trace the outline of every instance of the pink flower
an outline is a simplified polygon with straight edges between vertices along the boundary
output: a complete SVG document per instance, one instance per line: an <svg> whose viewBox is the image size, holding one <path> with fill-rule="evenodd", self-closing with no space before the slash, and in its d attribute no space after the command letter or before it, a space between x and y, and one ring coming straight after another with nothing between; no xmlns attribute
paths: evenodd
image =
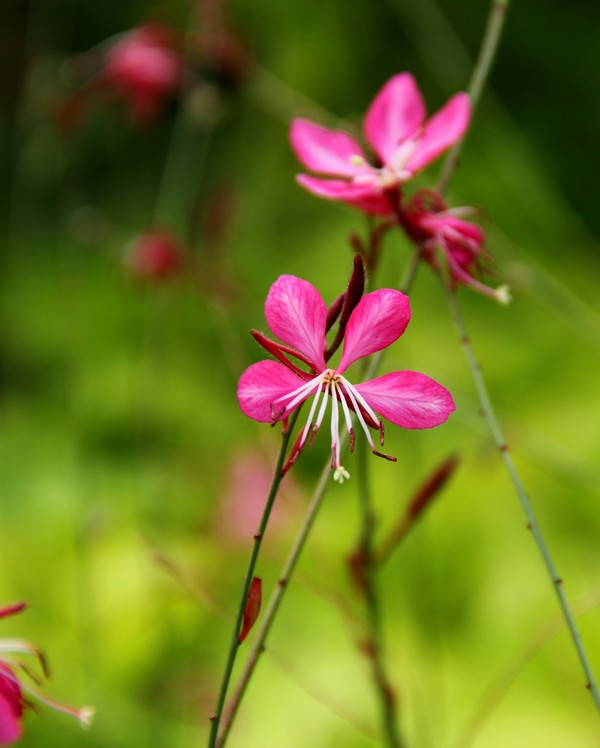
<svg viewBox="0 0 600 748"><path fill-rule="evenodd" d="M175 51L173 35L166 27L154 24L149 24L134 28L113 45L107 52L103 74L116 93L123 98L129 107L132 121L139 123L146 122L154 118L167 98L178 89L183 71L183 64L179 54Z"/></svg>
<svg viewBox="0 0 600 748"><path fill-rule="evenodd" d="M0 745L8 745L20 739L22 732L20 721L23 713L23 703L20 688L15 673L7 666L0 663Z"/></svg>
<svg viewBox="0 0 600 748"><path fill-rule="evenodd" d="M364 295L351 313L346 325L343 351L339 364L333 369L326 364L324 353L328 310L321 296L311 284L294 276L283 275L273 284L266 299L265 315L271 331L284 343L270 341L259 333L255 333L256 340L280 360L266 360L251 365L240 378L237 392L240 409L255 421L275 423L284 420L309 397L314 396L306 421L290 459L294 462L308 439L310 443L324 419L328 401L331 397L331 445L334 479L341 482L350 475L340 463L340 421L346 424L352 451L354 438L351 411L355 414L374 454L392 460L396 459L378 451L369 429L374 428L380 431L379 443L383 445L384 428L380 416L403 428L422 429L441 425L455 409L452 397L446 389L425 375L410 371L393 372L356 385L350 383L344 374L351 364L390 345L402 335L410 319L409 298L397 290L383 289ZM289 360L290 355L308 367L307 372Z"/></svg>
<svg viewBox="0 0 600 748"><path fill-rule="evenodd" d="M493 298L502 303L509 303L510 295L507 286L501 286L496 289L487 286L475 277L485 268L482 261L490 259L484 248L485 236L483 231L478 225L469 222L460 217L474 212L473 208L462 208L448 209L441 197L436 193L428 190L421 190L415 194L402 214L403 225L408 234L422 249L423 257L437 273L441 270L440 259L441 254L447 267L452 283L467 285L484 295Z"/></svg>
<svg viewBox="0 0 600 748"><path fill-rule="evenodd" d="M400 73L389 80L378 93L368 109L364 121L364 130L367 141L377 157L379 165L375 167L369 163L357 141L345 132L331 130L303 119L294 119L290 133L291 144L300 161L313 172L333 179L300 174L296 180L310 192L322 197L345 202L371 214L386 215L393 211L388 194L425 167L461 138L468 127L470 116L469 97L464 93L456 94L445 106L427 121L424 102L414 79L409 73Z"/></svg>
<svg viewBox="0 0 600 748"><path fill-rule="evenodd" d="M58 114L60 124L67 129L77 124L86 108L98 94L112 95L122 99L128 108L131 121L135 125L144 125L156 118L168 98L179 90L184 71L183 59L176 49L175 34L167 27L154 23L139 26L106 43L100 47L75 59L75 64L79 63L84 67L89 67L90 63L98 70L83 85L81 89L63 103Z"/></svg>
<svg viewBox="0 0 600 748"><path fill-rule="evenodd" d="M125 261L135 278L142 281L164 281L181 274L183 267L183 254L181 246L175 237L168 231L153 229L140 234L129 246Z"/></svg>
<svg viewBox="0 0 600 748"><path fill-rule="evenodd" d="M264 506L273 478L273 466L276 456L271 454L271 450L261 449L257 444L235 453L227 469L224 488L220 500L220 504L213 532L222 538L236 544L243 543L245 549L249 538L255 533L264 510ZM271 531L282 528L289 524L289 519L300 506L300 491L294 480L287 480L278 493L278 499L273 508L270 520Z"/></svg>
<svg viewBox="0 0 600 748"><path fill-rule="evenodd" d="M33 685L21 682L16 674L19 669L37 684L37 679L14 655L31 655L35 657L42 668L43 674L47 676L46 665L42 654L32 643L18 639L0 639L0 746L13 744L22 737L22 719L25 707L29 705L24 697L23 692L36 698L52 708L75 717L85 726L89 724L93 715L93 709L89 707L75 709L46 697ZM22 602L0 609L0 619L21 612L26 606Z"/></svg>

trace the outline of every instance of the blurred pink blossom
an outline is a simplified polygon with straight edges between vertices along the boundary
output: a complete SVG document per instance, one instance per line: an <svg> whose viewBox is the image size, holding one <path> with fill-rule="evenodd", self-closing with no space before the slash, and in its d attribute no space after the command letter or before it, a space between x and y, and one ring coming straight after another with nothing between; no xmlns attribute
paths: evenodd
<svg viewBox="0 0 600 748"><path fill-rule="evenodd" d="M217 531L225 538L234 542L247 543L257 530L273 478L273 468L276 462L276 455L272 455L269 450L255 447L248 447L235 455L227 471L224 488L217 517ZM270 523L272 532L285 524L288 516L294 512L298 504L300 490L291 475L281 486L277 500L273 508Z"/></svg>
<svg viewBox="0 0 600 748"><path fill-rule="evenodd" d="M437 193L427 190L421 190L415 194L402 214L403 225L408 234L421 248L424 258L438 273L441 269L440 258L445 263L452 283L467 285L483 295L493 298L502 303L506 303L511 299L508 289L505 285L494 289L481 282L476 276L485 269L484 260L491 260L484 248L485 236L483 230L477 225L461 218L476 212L471 208L459 208L449 209Z"/></svg>
<svg viewBox="0 0 600 748"><path fill-rule="evenodd" d="M100 68L83 85L79 91L62 104L59 114L59 121L67 129L78 123L86 107L97 94L108 94L121 99L127 107L132 124L137 126L146 124L157 117L169 97L174 95L180 87L184 71L183 59L177 50L175 33L167 27L157 23L149 23L136 27L107 43L101 48L99 62L94 63ZM94 50L82 57L94 59L98 56Z"/></svg>
<svg viewBox="0 0 600 748"><path fill-rule="evenodd" d="M290 464L295 461L307 441L311 443L324 418L328 401L331 396L331 448L334 479L341 482L350 475L341 464L340 421L344 421L349 434L351 452L353 448L354 433L350 411L354 411L373 453L391 460L396 459L378 451L368 428L374 428L380 431L379 443L383 446L384 426L377 413L398 426L413 429L429 428L442 424L455 409L452 397L446 389L425 375L410 371L393 372L354 386L343 374L356 361L386 348L402 335L410 319L409 298L397 290L383 289L364 295L351 312L345 329L344 346L340 363L334 368L328 368L324 355L328 309L318 291L309 283L295 276L283 275L272 286L265 302L265 315L270 328L284 343L270 341L259 334L254 337L279 361L267 360L252 364L241 376L238 386L238 399L241 410L252 419L273 424L285 420L305 400L314 395L306 422L292 451ZM290 355L309 368L306 372L291 361Z"/></svg>
<svg viewBox="0 0 600 748"><path fill-rule="evenodd" d="M163 281L168 280L181 274L184 266L184 260L183 249L175 236L167 230L153 229L142 233L128 246L125 262L134 278L143 281Z"/></svg>
<svg viewBox="0 0 600 748"><path fill-rule="evenodd" d="M352 205L370 214L386 215L395 211L389 194L425 167L461 138L467 129L470 118L470 105L468 95L460 92L450 99L443 108L427 120L425 105L414 78L407 72L393 76L378 93L368 109L363 123L366 140L377 158L378 166L371 165L358 142L347 133L328 129L305 119L294 119L290 133L291 144L298 158L308 169L327 178L300 174L296 180L313 194Z"/></svg>
<svg viewBox="0 0 600 748"><path fill-rule="evenodd" d="M37 647L29 642L18 639L0 639L0 745L9 745L19 740L22 736L22 719L25 707L28 706L24 693L33 697L50 707L74 717L84 726L90 723L94 711L90 706L76 709L55 701L44 695L32 684L20 681L17 675L19 669L37 684L30 671L16 656L25 654L35 657L42 668L43 673L47 678L47 670L43 656ZM23 602L0 608L0 619L21 612L26 606Z"/></svg>
<svg viewBox="0 0 600 748"><path fill-rule="evenodd" d="M183 70L182 58L175 50L173 33L166 27L156 24L146 24L133 29L116 42L107 52L103 74L107 82L124 101L128 105L132 122L143 123L155 118L167 98L178 90Z"/></svg>

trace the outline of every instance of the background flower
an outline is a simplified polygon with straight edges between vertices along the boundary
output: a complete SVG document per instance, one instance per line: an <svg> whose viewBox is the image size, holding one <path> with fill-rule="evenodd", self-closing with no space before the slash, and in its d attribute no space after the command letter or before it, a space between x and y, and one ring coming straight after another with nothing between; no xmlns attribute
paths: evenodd
<svg viewBox="0 0 600 748"><path fill-rule="evenodd" d="M378 159L378 165L372 167L355 138L343 132L330 130L304 119L293 120L290 135L291 144L300 161L312 171L336 179L325 179L302 174L296 180L309 191L319 196L348 203L368 213L385 215L394 211L393 198L388 194L428 165L463 136L469 124L470 110L468 95L460 93L451 98L442 109L427 120L425 104L413 76L408 73L400 73L389 80L378 93L368 109L364 121L364 130L367 142Z"/></svg>

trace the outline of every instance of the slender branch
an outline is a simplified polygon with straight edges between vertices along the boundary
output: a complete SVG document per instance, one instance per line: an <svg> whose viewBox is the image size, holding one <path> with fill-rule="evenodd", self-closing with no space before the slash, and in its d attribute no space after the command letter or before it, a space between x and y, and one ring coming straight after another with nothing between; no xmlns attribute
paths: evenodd
<svg viewBox="0 0 600 748"><path fill-rule="evenodd" d="M381 729L389 748L401 748L404 744L399 731L395 695L387 673L383 656L383 642L377 582L377 571L373 555L373 537L376 524L371 493L366 450L362 444L357 456L359 460L358 487L360 508L362 520L361 527L361 534L356 552L350 558L351 568L354 572L355 582L363 596L367 620L368 638L362 648L370 664L372 679L377 693L380 710Z"/></svg>
<svg viewBox="0 0 600 748"><path fill-rule="evenodd" d="M600 713L600 692L584 647L582 639L564 589L563 580L557 570L534 513L532 506L513 461L506 441L494 411L480 365L474 353L472 345L459 309L455 293L447 287L447 293L451 310L482 408L483 414L519 500L527 521L527 527L532 535L548 575L557 595L560 607L587 680L586 686L590 691L596 707Z"/></svg>
<svg viewBox="0 0 600 748"><path fill-rule="evenodd" d="M214 748L223 748L226 743L230 730L251 677L261 655L265 650L265 643L270 630L292 575L313 525L331 478L331 461L327 460L316 486L302 525L280 573L277 585L273 592L263 615L262 623L258 629L253 642L252 648L227 710L223 717L221 729ZM340 439L340 450L344 447L347 441L346 433Z"/></svg>
<svg viewBox="0 0 600 748"><path fill-rule="evenodd" d="M280 450L271 487L259 526L255 535L241 594L220 688L214 713L210 718L212 724L209 736L208 748L214 748L216 741L231 676L239 647L238 637L242 623L244 612L260 549L269 518L283 477L282 470L290 438L300 410L298 408L291 417L286 431L283 436Z"/></svg>
<svg viewBox="0 0 600 748"><path fill-rule="evenodd" d="M473 113L477 106L484 86L489 75L499 44L504 25L505 18L509 4L509 0L492 0L487 22L480 49L467 90L471 101L471 112ZM458 163L465 136L455 144L446 157L436 191L441 195L444 193Z"/></svg>

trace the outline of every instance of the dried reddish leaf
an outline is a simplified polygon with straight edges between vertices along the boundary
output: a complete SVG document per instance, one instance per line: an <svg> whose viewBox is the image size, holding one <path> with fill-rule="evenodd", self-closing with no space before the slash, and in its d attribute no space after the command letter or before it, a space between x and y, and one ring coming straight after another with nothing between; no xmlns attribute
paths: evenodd
<svg viewBox="0 0 600 748"><path fill-rule="evenodd" d="M262 599L262 583L260 578L254 577L250 587L243 616L243 622L241 631L238 637L238 644L242 643L249 633L257 619L260 611Z"/></svg>

